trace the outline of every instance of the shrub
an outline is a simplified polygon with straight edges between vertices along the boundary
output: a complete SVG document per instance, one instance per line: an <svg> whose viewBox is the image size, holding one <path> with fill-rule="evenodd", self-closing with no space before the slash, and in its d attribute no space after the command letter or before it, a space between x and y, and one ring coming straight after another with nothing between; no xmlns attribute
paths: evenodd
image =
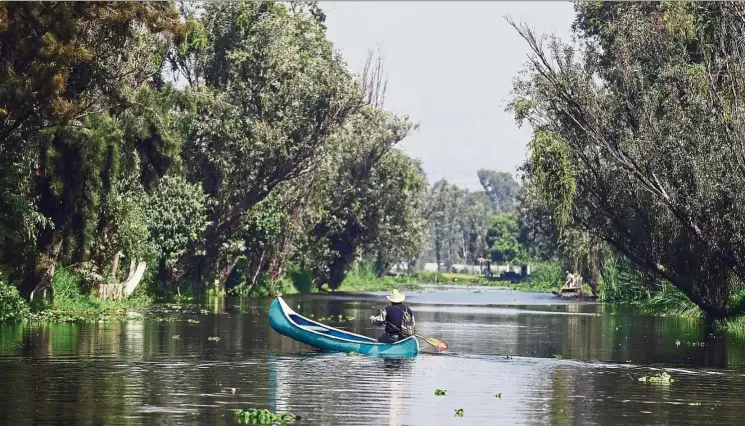
<svg viewBox="0 0 745 426"><path fill-rule="evenodd" d="M538 288L542 288L548 290L558 289L563 284L564 276L561 265L555 262L547 262L536 265L530 276L530 281L533 287Z"/></svg>
<svg viewBox="0 0 745 426"><path fill-rule="evenodd" d="M292 283L296 290L301 293L311 293L314 286L313 282L312 275L309 270L302 269L291 272Z"/></svg>
<svg viewBox="0 0 745 426"><path fill-rule="evenodd" d="M20 321L28 318L30 311L28 306L22 298L14 286L5 284L0 281L0 322L11 321Z"/></svg>

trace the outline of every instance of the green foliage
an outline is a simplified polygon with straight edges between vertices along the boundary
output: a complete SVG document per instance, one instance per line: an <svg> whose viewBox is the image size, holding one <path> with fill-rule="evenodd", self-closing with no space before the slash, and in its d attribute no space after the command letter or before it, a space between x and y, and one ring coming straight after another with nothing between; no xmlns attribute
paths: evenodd
<svg viewBox="0 0 745 426"><path fill-rule="evenodd" d="M209 224L207 218L207 208L208 198L199 185L187 182L184 178L177 176L166 176L160 180L145 204L145 212L149 236L152 243L157 249L159 259L164 259L166 267L173 267L179 259L183 257L192 243L198 240Z"/></svg>
<svg viewBox="0 0 745 426"><path fill-rule="evenodd" d="M302 420L300 416L290 413L275 413L265 409L257 409L251 408L236 411L234 416L236 421L241 424L290 424Z"/></svg>
<svg viewBox="0 0 745 426"><path fill-rule="evenodd" d="M311 272L307 270L303 269L297 269L299 270L292 271L291 274L292 283L294 287L298 292L306 294L311 292L314 288L313 280Z"/></svg>
<svg viewBox="0 0 745 426"><path fill-rule="evenodd" d="M633 306L643 313L658 315L666 315L692 317L701 317L703 313L686 295L668 282L655 283L647 283L648 277L636 268L626 260L617 256L612 256L606 259L599 288L599 296L601 301Z"/></svg>
<svg viewBox="0 0 745 426"><path fill-rule="evenodd" d="M526 174L536 184L545 204L556 213L556 224L577 234L574 247L576 263L585 265L603 258L592 238L598 237L656 279L643 280L650 294L658 293L674 301L678 297L658 286L661 279L675 286L711 318L722 318L738 314L732 298L745 287L745 244L742 181L742 116L736 112L743 101L741 50L745 24L742 20L743 6L737 3L581 3L577 5L576 31L578 46L567 45L554 38L539 38L524 25L514 25L533 50L523 78L516 80L514 102L510 105L518 118L528 120L535 132Z"/></svg>
<svg viewBox="0 0 745 426"><path fill-rule="evenodd" d="M138 297L132 297L120 302L101 300L90 294L81 294L81 285L82 277L69 269L62 267L58 267L53 280L54 300L54 307L49 314L53 316L56 312L71 316L71 319L80 318L96 319L98 317L112 317L124 315L128 308L136 308L149 305L152 301L149 297L142 295Z"/></svg>
<svg viewBox="0 0 745 426"><path fill-rule="evenodd" d="M338 129L361 104L361 94L343 63L335 54L318 21L307 12L289 14L284 4L271 2L207 3L202 21L208 42L206 47L189 52L190 58L180 58L182 70L204 86L189 92L190 106L182 121L184 137L183 159L190 179L201 182L206 192L214 198L205 248L209 270L215 272L228 261L224 256L234 256L235 249L223 251L222 246L237 247L247 212L264 199L279 185L312 171L331 149L329 136Z"/></svg>
<svg viewBox="0 0 745 426"><path fill-rule="evenodd" d="M480 169L477 173L481 184L491 205L493 214L508 213L515 211L515 202L521 186L515 180L510 173L484 169Z"/></svg>
<svg viewBox="0 0 745 426"><path fill-rule="evenodd" d="M0 322L15 322L27 319L30 313L28 305L23 300L20 296L16 288L0 281Z"/></svg>
<svg viewBox="0 0 745 426"><path fill-rule="evenodd" d="M440 389L435 389L434 394L437 396L442 396L446 395L446 390Z"/></svg>
<svg viewBox="0 0 745 426"><path fill-rule="evenodd" d="M227 280L239 293L257 295L297 291L312 291L314 281L338 288L348 267L359 258L374 262L376 275L381 276L396 262L414 263L422 250L427 230L425 211L427 181L420 163L396 147L417 125L408 118L382 109L381 65L357 81L325 35L324 12L314 3L292 5L269 1L181 5L181 17L172 4L125 3L87 7L71 4L0 4L0 76L0 169L0 260L25 299L51 286L56 299L38 315L48 319L92 318L106 310L112 319L126 304L138 305L138 297L117 305L89 295L99 284L123 281L129 262L144 261L148 268L140 288L161 296L195 297L206 290L222 295ZM481 221L464 219L468 251L483 250ZM471 216L482 216L486 202L481 195L466 209ZM167 83L166 62L172 74L186 77L187 89ZM286 262L303 266L284 274Z"/></svg>
<svg viewBox="0 0 745 426"><path fill-rule="evenodd" d="M338 137L338 143L343 146L336 164L320 189L320 219L313 228L311 246L307 253L316 255L308 260L314 267L314 274L321 277L333 289L339 287L350 264L359 254L366 253L379 258L384 266L403 259L417 257L423 243L425 223L422 213L427 182L419 162L403 153L396 145L418 126L405 117L399 117L387 111L366 107ZM388 267L379 267L379 272L384 272Z"/></svg>
<svg viewBox="0 0 745 426"><path fill-rule="evenodd" d="M645 376L638 379L638 381L647 383L651 383L667 385L675 381L667 372L663 372L653 376Z"/></svg>
<svg viewBox="0 0 745 426"><path fill-rule="evenodd" d="M510 263L520 261L523 254L523 250L518 240L519 236L516 214L512 213L501 213L495 216L489 229L486 236L486 241L488 245L490 257L494 262L501 263Z"/></svg>
<svg viewBox="0 0 745 426"><path fill-rule="evenodd" d="M701 317L703 313L700 308L690 301L690 299L681 291L669 283L663 283L662 288L658 291L654 292L647 300L643 300L638 303L638 306L642 312L660 315L667 315L689 317Z"/></svg>
<svg viewBox="0 0 745 426"><path fill-rule="evenodd" d="M536 265L531 272L530 279L530 283L533 288L541 289L547 291L556 290L562 286L564 282L564 271L561 265L556 262L543 262Z"/></svg>
<svg viewBox="0 0 745 426"><path fill-rule="evenodd" d="M531 156L530 160L533 171L533 178L543 197L551 205L555 206L555 213L558 225L560 229L570 223L572 219L572 202L576 189L576 185L568 153L569 147L555 133L544 131L536 131L529 145Z"/></svg>
<svg viewBox="0 0 745 426"><path fill-rule="evenodd" d="M491 221L492 208L488 192L470 192L451 184L444 179L434 184L429 194L427 206L427 216L429 224L430 249L433 250L438 264L445 263L446 270L450 270L453 264L459 262L474 264L481 258L486 257L487 253L486 233ZM515 201L503 194L499 197L500 203L511 203ZM482 170L479 173L495 174L497 172ZM490 186L492 191L501 191Z"/></svg>
<svg viewBox="0 0 745 426"><path fill-rule="evenodd" d="M358 271L346 274L343 281L339 287L339 290L348 292L363 291L375 291L390 290L402 284L414 284L413 280L409 277L402 277L398 278L386 276L384 277L378 277L371 264L364 263L359 266Z"/></svg>

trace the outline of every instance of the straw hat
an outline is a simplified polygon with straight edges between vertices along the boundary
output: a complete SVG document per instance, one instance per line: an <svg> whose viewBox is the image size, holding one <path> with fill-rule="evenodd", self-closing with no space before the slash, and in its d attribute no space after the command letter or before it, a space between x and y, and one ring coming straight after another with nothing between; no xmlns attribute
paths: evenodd
<svg viewBox="0 0 745 426"><path fill-rule="evenodd" d="M396 289L392 290L391 294L386 296L387 299L393 303L400 303L404 301L405 299L405 295L401 293Z"/></svg>

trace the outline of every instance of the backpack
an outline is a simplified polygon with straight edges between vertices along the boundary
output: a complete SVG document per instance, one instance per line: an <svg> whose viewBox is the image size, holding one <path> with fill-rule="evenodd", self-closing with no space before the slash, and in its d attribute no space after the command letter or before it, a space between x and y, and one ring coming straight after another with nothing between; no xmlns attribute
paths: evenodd
<svg viewBox="0 0 745 426"><path fill-rule="evenodd" d="M412 336L416 334L415 323L412 315L410 309L402 309L403 313L403 317L402 317L400 334L404 338Z"/></svg>

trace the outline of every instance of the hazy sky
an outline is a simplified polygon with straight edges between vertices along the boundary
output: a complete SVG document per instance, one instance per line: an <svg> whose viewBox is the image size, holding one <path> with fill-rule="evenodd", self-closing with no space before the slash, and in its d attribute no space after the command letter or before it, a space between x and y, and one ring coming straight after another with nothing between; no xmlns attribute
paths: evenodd
<svg viewBox="0 0 745 426"><path fill-rule="evenodd" d="M422 124L420 130L403 141L404 150L421 160L431 183L443 177L460 186L475 189L481 188L476 173L479 168L487 168L514 173L526 156L526 144L530 136L529 128L518 129L510 113L503 110L509 96L513 79L526 61L527 45L502 17L507 15L518 21L524 21L542 33L553 33L568 41L574 15L572 2L438 2L416 1L350 2L319 2L327 17L328 37L342 52L350 67L358 73L364 66L368 50L380 44L385 54L388 83L385 106L397 113L408 115Z"/></svg>

